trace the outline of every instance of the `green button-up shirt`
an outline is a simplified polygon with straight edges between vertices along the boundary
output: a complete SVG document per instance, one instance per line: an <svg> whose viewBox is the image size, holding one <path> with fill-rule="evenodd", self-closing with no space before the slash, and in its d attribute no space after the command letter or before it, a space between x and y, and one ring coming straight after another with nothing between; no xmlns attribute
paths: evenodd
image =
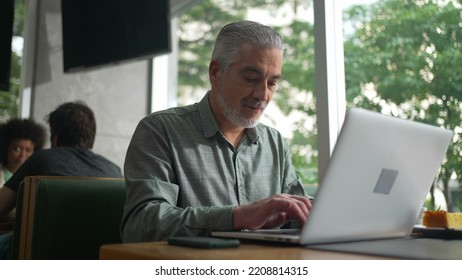
<svg viewBox="0 0 462 280"><path fill-rule="evenodd" d="M224 137L211 111L207 94L200 102L189 106L173 108L154 113L141 120L135 131L127 152L124 169L127 191L127 196L122 224L122 234L124 242L136 242L162 240L175 235L208 235L211 230L232 230L232 207L267 198L275 194L286 193L306 195L299 179L291 163L291 157L287 144L278 131L259 123L255 128L247 129L236 150Z"/></svg>

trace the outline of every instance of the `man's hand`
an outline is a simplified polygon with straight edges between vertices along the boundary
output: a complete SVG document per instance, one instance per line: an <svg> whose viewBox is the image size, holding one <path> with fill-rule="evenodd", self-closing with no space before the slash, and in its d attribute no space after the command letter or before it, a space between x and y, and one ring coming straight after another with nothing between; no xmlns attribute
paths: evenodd
<svg viewBox="0 0 462 280"><path fill-rule="evenodd" d="M246 205L242 206L238 206L233 209L233 229L249 229L272 228L280 226L290 220L295 220L302 225L305 223L310 212L312 205L308 198L289 194L279 194L269 198Z"/></svg>

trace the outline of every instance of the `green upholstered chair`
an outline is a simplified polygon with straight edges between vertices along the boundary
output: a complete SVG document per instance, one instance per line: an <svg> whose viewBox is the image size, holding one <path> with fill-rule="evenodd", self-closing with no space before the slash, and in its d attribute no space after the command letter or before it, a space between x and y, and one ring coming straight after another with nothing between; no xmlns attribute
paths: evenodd
<svg viewBox="0 0 462 280"><path fill-rule="evenodd" d="M73 259L89 260L99 258L99 249L102 244L121 243L119 228L122 216L126 194L124 180L115 178L67 177L33 176L26 178L20 189L19 193L15 225L13 237L12 254L13 259L51 259L55 260L62 259L66 260Z"/></svg>

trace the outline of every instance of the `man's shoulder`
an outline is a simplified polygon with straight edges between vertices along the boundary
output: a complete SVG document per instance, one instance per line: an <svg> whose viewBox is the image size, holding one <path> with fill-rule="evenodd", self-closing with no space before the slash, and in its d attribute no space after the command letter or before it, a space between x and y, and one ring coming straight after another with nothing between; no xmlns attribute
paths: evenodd
<svg viewBox="0 0 462 280"><path fill-rule="evenodd" d="M82 148L66 147L60 147L57 151L60 155L69 155L69 162L78 165L76 166L89 167L96 168L102 172L101 174L81 174L88 176L99 176L118 177L122 177L121 171L119 166L107 158L101 155L96 153L89 149Z"/></svg>
<svg viewBox="0 0 462 280"><path fill-rule="evenodd" d="M164 110L158 111L152 113L148 116L145 118L152 118L173 117L179 117L193 113L198 111L198 103L194 103L194 104L183 106L169 108Z"/></svg>
<svg viewBox="0 0 462 280"><path fill-rule="evenodd" d="M103 156L98 154L95 154L93 155L99 159L98 161L101 168L104 172L106 176L115 177L123 177L120 167L116 164L110 160Z"/></svg>
<svg viewBox="0 0 462 280"><path fill-rule="evenodd" d="M97 158L103 162L109 165L116 166L117 166L116 164L104 156L96 153L94 153L90 150L87 151L92 154L91 155L91 156Z"/></svg>
<svg viewBox="0 0 462 280"><path fill-rule="evenodd" d="M199 117L199 112L198 105L196 102L195 104L179 107L174 107L170 108L160 111L154 112L144 118L140 121L140 125L145 126L151 129L158 129L162 128L177 129L186 126L190 126L194 123L198 121Z"/></svg>
<svg viewBox="0 0 462 280"><path fill-rule="evenodd" d="M263 124L259 123L256 127L256 132L260 140L259 141L264 145L266 145L272 143L279 145L281 145L286 148L287 148L288 144L286 139L283 136L280 131L273 127Z"/></svg>
<svg viewBox="0 0 462 280"><path fill-rule="evenodd" d="M77 150L76 148L70 147L52 147L54 148L42 149L37 151L33 153L31 157L37 158L44 159L50 158L56 156L74 154Z"/></svg>
<svg viewBox="0 0 462 280"><path fill-rule="evenodd" d="M282 138L282 136L280 132L275 128L262 123L258 123L256 127L257 133L260 135L269 135L273 137L280 138Z"/></svg>
<svg viewBox="0 0 462 280"><path fill-rule="evenodd" d="M55 149L57 148L48 148L46 149L41 149L36 151L31 155L29 159L42 161L53 157L54 154L60 153Z"/></svg>
<svg viewBox="0 0 462 280"><path fill-rule="evenodd" d="M68 161L72 161L73 158L100 158L109 161L102 156L95 153L90 149L70 147L64 146L58 146L60 147L55 147L48 149L44 149L34 152L31 157L32 157L36 160L58 160L62 159Z"/></svg>

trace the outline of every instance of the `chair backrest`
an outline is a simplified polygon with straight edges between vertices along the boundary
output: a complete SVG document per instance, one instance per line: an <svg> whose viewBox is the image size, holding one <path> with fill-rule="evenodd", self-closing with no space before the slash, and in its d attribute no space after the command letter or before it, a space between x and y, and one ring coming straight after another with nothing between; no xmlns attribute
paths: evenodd
<svg viewBox="0 0 462 280"><path fill-rule="evenodd" d="M104 244L122 243L119 228L122 216L126 194L124 179L116 178L107 178L40 176L26 177L19 192L12 248L12 257L16 259L98 259L100 246Z"/></svg>

